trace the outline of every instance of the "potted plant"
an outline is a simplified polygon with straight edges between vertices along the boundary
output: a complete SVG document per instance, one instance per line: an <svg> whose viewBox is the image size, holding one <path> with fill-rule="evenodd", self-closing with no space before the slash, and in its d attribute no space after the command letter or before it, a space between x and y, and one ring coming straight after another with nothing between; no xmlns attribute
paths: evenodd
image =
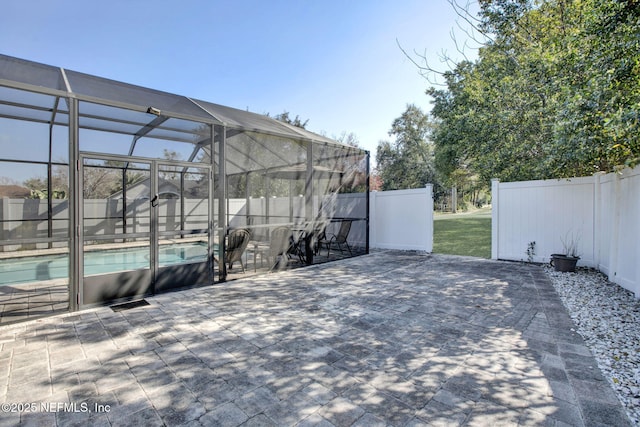
<svg viewBox="0 0 640 427"><path fill-rule="evenodd" d="M572 236L567 235L561 239L564 249L564 254L551 254L551 259L550 263L556 271L563 272L574 272L576 267L577 261L581 258L578 254L578 246L579 238L575 238L572 233Z"/></svg>

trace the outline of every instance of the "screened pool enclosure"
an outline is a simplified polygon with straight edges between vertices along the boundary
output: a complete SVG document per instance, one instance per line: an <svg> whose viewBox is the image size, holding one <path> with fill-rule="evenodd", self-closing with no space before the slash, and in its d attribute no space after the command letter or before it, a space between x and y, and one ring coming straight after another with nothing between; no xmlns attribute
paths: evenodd
<svg viewBox="0 0 640 427"><path fill-rule="evenodd" d="M266 116L42 64L0 55L0 294L1 322L10 322L41 315L130 300L172 290L215 283L250 274L327 261L368 252L368 153Z"/></svg>

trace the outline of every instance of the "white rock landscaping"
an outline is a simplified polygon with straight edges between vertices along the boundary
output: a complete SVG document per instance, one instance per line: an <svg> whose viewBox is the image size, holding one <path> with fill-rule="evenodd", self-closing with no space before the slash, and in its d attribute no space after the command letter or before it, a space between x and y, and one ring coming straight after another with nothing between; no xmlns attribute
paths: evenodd
<svg viewBox="0 0 640 427"><path fill-rule="evenodd" d="M591 269L580 269L573 273L560 273L546 267L546 271L562 301L577 327L577 331L582 337L596 359L603 374L610 383L634 425L640 425L640 301L630 292L619 286L608 281L603 274Z"/></svg>

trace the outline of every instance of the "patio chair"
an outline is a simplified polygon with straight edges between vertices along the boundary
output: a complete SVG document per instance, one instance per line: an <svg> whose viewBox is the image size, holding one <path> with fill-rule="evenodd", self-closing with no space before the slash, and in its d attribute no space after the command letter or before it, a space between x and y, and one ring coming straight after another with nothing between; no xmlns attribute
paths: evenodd
<svg viewBox="0 0 640 427"><path fill-rule="evenodd" d="M314 255L318 255L320 251L323 242L327 241L326 232L326 228L327 224L323 222L321 225L316 226L313 233L313 245Z"/></svg>
<svg viewBox="0 0 640 427"><path fill-rule="evenodd" d="M228 269L231 270L234 262L239 261L242 268L242 272L245 273L245 269L242 260L242 256L246 249L250 239L250 232L246 229L236 229L231 232L228 237L228 241L225 253L226 260L228 264Z"/></svg>
<svg viewBox="0 0 640 427"><path fill-rule="evenodd" d="M273 263L269 271L273 271L276 266L284 260L286 266L290 250L292 246L292 234L291 229L287 226L279 226L272 230L270 234L270 240L269 247L267 251L267 255L268 259L273 259Z"/></svg>
<svg viewBox="0 0 640 427"><path fill-rule="evenodd" d="M324 238L318 240L318 252L320 247L324 244L327 248L327 257L329 257L331 246L332 244L336 244L340 252L344 252L342 245L345 245L349 252L350 256L353 256L351 249L347 241L348 236L352 225L352 220L342 220L341 223L340 228L337 234L333 234L328 240L326 234L325 234Z"/></svg>
<svg viewBox="0 0 640 427"><path fill-rule="evenodd" d="M288 251L288 255L297 257L301 264L307 264L306 254L307 248L307 244L312 244L311 240L311 236L306 230L302 229L294 230L290 239L290 246Z"/></svg>

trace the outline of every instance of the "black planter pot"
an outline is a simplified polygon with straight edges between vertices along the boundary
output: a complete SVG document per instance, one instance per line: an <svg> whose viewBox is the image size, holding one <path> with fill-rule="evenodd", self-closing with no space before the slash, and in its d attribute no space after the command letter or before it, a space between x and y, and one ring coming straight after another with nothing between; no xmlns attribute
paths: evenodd
<svg viewBox="0 0 640 427"><path fill-rule="evenodd" d="M581 258L575 257L567 256L563 254L552 254L550 263L556 271L563 272L574 272L576 267L577 261Z"/></svg>

